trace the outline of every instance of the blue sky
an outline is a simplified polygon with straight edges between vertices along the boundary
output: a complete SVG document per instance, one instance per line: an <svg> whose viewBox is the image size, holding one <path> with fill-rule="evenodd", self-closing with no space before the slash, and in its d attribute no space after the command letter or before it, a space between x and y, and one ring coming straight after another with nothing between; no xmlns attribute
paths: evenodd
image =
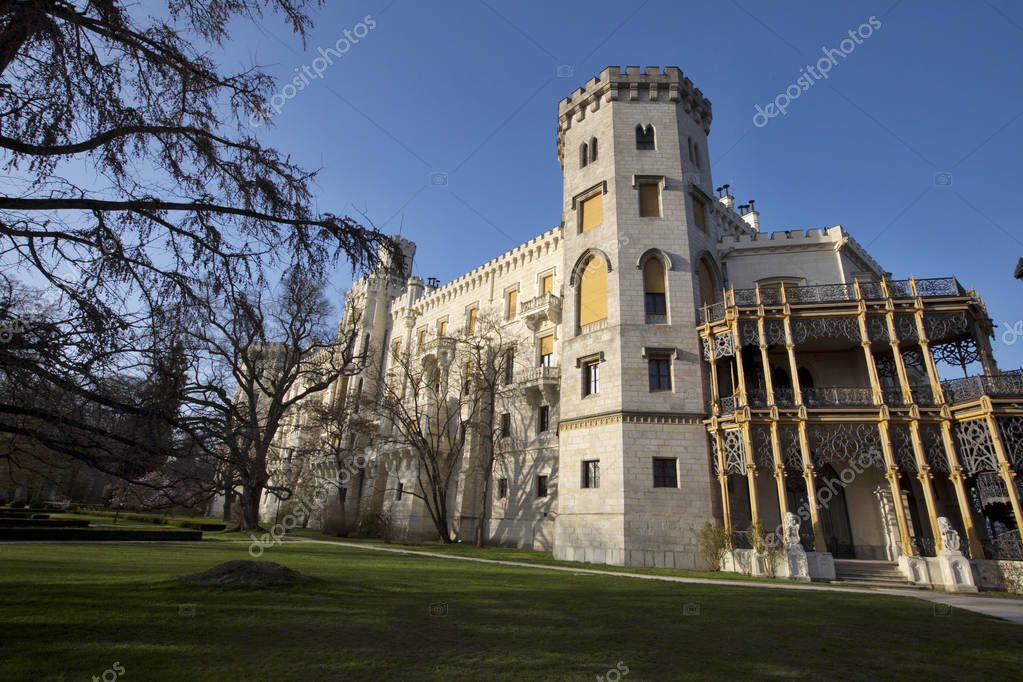
<svg viewBox="0 0 1023 682"><path fill-rule="evenodd" d="M283 84L368 17L376 24L306 87L287 100L260 135L308 166L319 167L319 209L364 214L379 227L417 241L416 273L446 281L555 225L560 220L561 180L554 140L557 102L607 65L678 65L714 104L710 151L715 184L730 183L740 203L753 197L762 213L762 230L798 229L843 224L895 277L953 275L983 295L998 326L995 350L1003 370L1023 365L1023 284L1011 278L1013 267L1023 253L1022 206L1016 201L1023 176L1023 4L1004 0L989 2L756 2L686 3L658 0L643 3L458 1L431 3L387 0L331 3L315 13L316 26L305 47L278 21L239 22L222 57L227 68L261 64ZM753 125L754 105L766 106L822 56L821 48L835 48L872 15L881 26L765 127ZM347 273L338 274L337 288L348 287ZM1018 324L1021 335L1005 334Z"/></svg>

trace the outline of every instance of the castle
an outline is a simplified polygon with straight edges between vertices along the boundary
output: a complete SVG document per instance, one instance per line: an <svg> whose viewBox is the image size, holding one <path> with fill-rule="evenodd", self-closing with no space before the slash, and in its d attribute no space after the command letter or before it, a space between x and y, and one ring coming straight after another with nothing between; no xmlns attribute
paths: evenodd
<svg viewBox="0 0 1023 682"><path fill-rule="evenodd" d="M402 239L403 267L385 267L356 281L346 299L346 316L357 310L362 348L379 361L337 388L336 399L374 401L397 361L436 367L452 392L461 384L450 350L488 314L517 345L494 418L500 436L491 480L479 480L480 440L469 438L449 484L449 527L461 538L471 538L479 522L490 543L549 550L559 559L632 566L691 567L703 565L700 530L715 520L726 529L729 566L754 560L752 527L782 532L790 520L805 566L789 571L820 579L882 563L912 582L966 590L983 583L982 560L1023 558L1018 531L1023 525L1017 473L1023 464L1023 379L1018 372L1000 372L990 349L992 323L980 298L951 278L894 280L842 226L763 233L754 201L738 206L728 185L715 187L710 166L711 103L678 68L609 67L558 104L557 156L563 171L563 207L559 225L443 285L411 276L415 245ZM413 539L433 534L421 498L402 493L416 487L416 471L376 466L360 470L342 497L349 520L385 514L396 533ZM370 459L380 453L374 436L359 435L351 443ZM975 375L943 382L941 372Z"/></svg>

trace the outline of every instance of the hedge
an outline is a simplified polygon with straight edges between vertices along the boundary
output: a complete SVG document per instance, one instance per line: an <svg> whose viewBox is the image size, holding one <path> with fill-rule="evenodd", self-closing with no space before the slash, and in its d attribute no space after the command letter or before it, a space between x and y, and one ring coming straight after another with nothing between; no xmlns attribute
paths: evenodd
<svg viewBox="0 0 1023 682"><path fill-rule="evenodd" d="M10 518L0 518L0 528L31 527L47 527L88 528L91 522L86 519L58 519Z"/></svg>
<svg viewBox="0 0 1023 682"><path fill-rule="evenodd" d="M38 541L52 542L67 541L71 542L92 541L150 541L155 542L178 541L202 541L201 531L185 530L100 529L92 528L0 528L0 541Z"/></svg>

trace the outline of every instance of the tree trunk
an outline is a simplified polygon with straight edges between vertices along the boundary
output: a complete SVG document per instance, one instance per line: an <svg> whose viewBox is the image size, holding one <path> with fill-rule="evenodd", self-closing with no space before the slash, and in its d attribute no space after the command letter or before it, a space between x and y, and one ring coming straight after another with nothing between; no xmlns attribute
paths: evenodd
<svg viewBox="0 0 1023 682"><path fill-rule="evenodd" d="M239 530L244 531L250 531L259 529L259 508L263 490L263 486L249 485L245 485L239 500L240 508L240 525Z"/></svg>
<svg viewBox="0 0 1023 682"><path fill-rule="evenodd" d="M232 517L235 495L234 489L227 489L224 494L223 515L223 520L226 522L232 522Z"/></svg>

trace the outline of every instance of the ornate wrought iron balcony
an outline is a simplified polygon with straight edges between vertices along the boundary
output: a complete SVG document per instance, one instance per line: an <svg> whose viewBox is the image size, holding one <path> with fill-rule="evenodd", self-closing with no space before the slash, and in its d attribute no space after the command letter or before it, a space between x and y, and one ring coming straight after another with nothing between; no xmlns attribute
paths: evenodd
<svg viewBox="0 0 1023 682"><path fill-rule="evenodd" d="M1023 397L1023 370L1015 370L996 375L981 375L945 381L941 383L946 400L950 404L969 402L978 399L983 396L996 397Z"/></svg>
<svg viewBox="0 0 1023 682"><path fill-rule="evenodd" d="M870 406L874 405L872 390L867 387L816 387L812 388L806 388L802 390L804 404L808 407L839 407Z"/></svg>
<svg viewBox="0 0 1023 682"><path fill-rule="evenodd" d="M911 299L918 295L923 298L954 297L967 295L966 291L954 277L945 277L913 280L886 280L883 287L880 282L864 282L859 284L862 300L873 301L886 300L887 296L895 300ZM802 286L784 285L784 300L793 305L854 302L858 300L854 283L832 283ZM739 307L757 307L757 289L734 289L728 294L729 302ZM722 302L700 308L698 318L700 324L716 321L724 318L726 303ZM760 302L766 306L774 306L783 304L782 290L776 287L761 287L760 292Z"/></svg>

